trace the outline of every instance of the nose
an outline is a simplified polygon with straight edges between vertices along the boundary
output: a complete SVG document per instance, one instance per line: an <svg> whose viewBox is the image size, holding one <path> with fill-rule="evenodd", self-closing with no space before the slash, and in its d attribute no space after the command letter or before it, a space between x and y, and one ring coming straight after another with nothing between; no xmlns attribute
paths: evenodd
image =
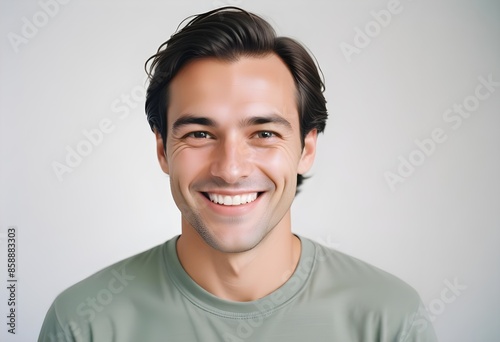
<svg viewBox="0 0 500 342"><path fill-rule="evenodd" d="M234 184L247 177L251 171L251 154L249 149L241 138L235 137L221 140L217 148L212 151L213 155L213 160L210 171L212 176L220 178L229 184Z"/></svg>

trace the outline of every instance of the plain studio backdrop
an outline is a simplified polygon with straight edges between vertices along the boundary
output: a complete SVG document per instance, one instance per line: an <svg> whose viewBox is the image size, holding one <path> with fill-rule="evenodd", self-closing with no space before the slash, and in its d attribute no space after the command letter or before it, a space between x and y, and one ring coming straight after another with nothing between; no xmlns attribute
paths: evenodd
<svg viewBox="0 0 500 342"><path fill-rule="evenodd" d="M391 272L409 283L420 293L442 342L491 342L500 340L500 247L500 116L500 3L496 1L432 1L428 0L326 1L201 0L195 1L92 1L74 0L0 1L1 64L0 69L0 227L1 249L0 334L2 341L35 341L50 302L64 289L107 265L157 245L180 232L180 215L171 198L168 177L161 172L155 156L155 141L144 115L145 75L142 64L176 29L182 18L225 5L236 5L260 14L271 22L279 34L293 37L304 43L316 56L326 79L326 94L330 116L325 134L320 136L316 164L293 206L293 230ZM16 335L8 333L7 246L8 228L17 227Z"/></svg>

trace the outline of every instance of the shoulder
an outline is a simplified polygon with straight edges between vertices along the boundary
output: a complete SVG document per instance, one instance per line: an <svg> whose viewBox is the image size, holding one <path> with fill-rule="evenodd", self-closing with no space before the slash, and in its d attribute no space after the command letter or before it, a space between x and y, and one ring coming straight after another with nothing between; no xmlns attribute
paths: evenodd
<svg viewBox="0 0 500 342"><path fill-rule="evenodd" d="M426 333L432 335L432 326L428 320L419 295L415 289L399 278L366 262L338 251L309 240L315 247L314 267L309 284L315 288L315 292L324 294L320 300L328 304L334 316L350 320L344 324L354 324L357 330L369 335L377 331L381 331L399 341L410 341L407 336Z"/></svg>
<svg viewBox="0 0 500 342"><path fill-rule="evenodd" d="M391 297L398 296L403 296L411 302L418 304L419 297L416 291L409 285L399 278L379 268L357 258L310 240L307 240L314 245L315 253L315 269L314 276L319 277L327 284L341 288L348 288L361 294L367 291L370 295L377 294Z"/></svg>
<svg viewBox="0 0 500 342"><path fill-rule="evenodd" d="M161 291L162 282L154 280L165 277L164 256L165 243L120 261L109 266L84 279L65 290L57 296L47 314L44 324L44 328L55 330L60 329L67 335L77 335L88 330L91 326L97 322L96 317L100 317L99 323L103 317L114 317L126 308L134 307L134 303L144 296L144 293L157 294ZM75 326L79 331L75 334Z"/></svg>
<svg viewBox="0 0 500 342"><path fill-rule="evenodd" d="M97 296L100 294L104 297L108 294L116 294L121 292L132 286L137 286L133 283L140 282L147 276L154 273L163 262L163 251L164 243L145 251L132 256L110 265L73 285L61 293L56 299L56 304L62 304L75 298L86 298L90 295Z"/></svg>

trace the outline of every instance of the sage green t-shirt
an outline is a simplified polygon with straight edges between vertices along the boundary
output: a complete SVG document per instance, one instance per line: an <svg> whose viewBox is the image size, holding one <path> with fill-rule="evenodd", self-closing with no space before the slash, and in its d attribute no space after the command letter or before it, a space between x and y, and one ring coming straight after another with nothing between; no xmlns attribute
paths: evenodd
<svg viewBox="0 0 500 342"><path fill-rule="evenodd" d="M183 269L177 257L176 237L163 244L112 265L69 288L57 297L48 312L39 335L39 342L79 341L92 342L112 341L119 342L180 341L237 341L308 342L312 341L363 342L380 341L403 342L435 342L436 338L431 324L428 320L418 295L413 289L399 279L366 263L302 237L301 242L302 248L299 263L292 276L284 274L285 284L266 297L250 302L233 302L215 297L196 284Z"/></svg>

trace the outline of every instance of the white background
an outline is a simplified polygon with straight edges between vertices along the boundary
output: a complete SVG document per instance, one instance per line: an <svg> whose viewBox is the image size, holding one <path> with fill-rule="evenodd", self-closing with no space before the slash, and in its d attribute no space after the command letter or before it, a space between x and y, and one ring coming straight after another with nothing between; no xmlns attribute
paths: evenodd
<svg viewBox="0 0 500 342"><path fill-rule="evenodd" d="M417 289L432 315L441 342L491 342L500 340L500 247L500 116L500 87L494 88L488 99L478 100L477 106L457 129L443 119L443 113L468 99L470 108L480 76L500 81L500 3L496 1L458 1L402 0L385 27L374 23L373 13L386 9L390 1L254 1L244 0L152 1L93 1L73 0L52 9L52 16L42 14L45 1L0 1L0 215L1 249L0 334L2 341L34 341L50 303L65 288L109 264L157 245L180 232L180 217L170 195L168 180L157 165L153 137L144 115L144 62L171 35L184 17L226 4L235 4L265 16L281 35L293 36L307 45L319 61L325 76L330 117L325 134L320 137L316 164L293 206L293 230L369 262L400 277ZM7 334L6 232L10 225L18 228L17 335ZM64 163L69 150L86 143L83 131L97 129L104 118L114 127L71 172L58 178L52 164ZM420 164L392 190L384 176L385 172L398 173L399 157L408 160L412 155ZM441 129L448 138L421 160L415 140L430 139L433 129ZM369 44L348 56L341 51L341 44L355 45L356 28L372 30ZM440 299L448 281L461 283L462 289L448 304ZM39 26L36 32L23 30L28 21ZM10 41L17 36L24 40L16 44Z"/></svg>

